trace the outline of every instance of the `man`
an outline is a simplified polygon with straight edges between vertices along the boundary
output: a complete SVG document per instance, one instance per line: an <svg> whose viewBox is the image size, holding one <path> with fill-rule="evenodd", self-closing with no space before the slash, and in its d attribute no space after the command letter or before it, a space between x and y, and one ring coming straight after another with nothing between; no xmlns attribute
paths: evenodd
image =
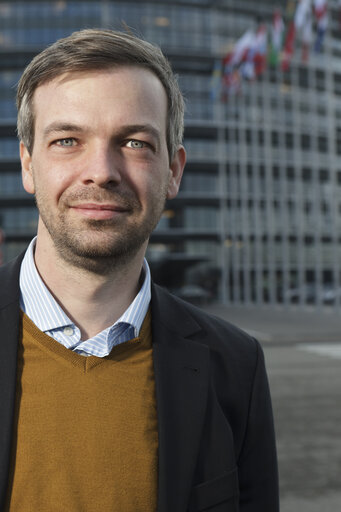
<svg viewBox="0 0 341 512"><path fill-rule="evenodd" d="M85 30L59 41L34 58L18 84L18 128L24 190L35 195L39 213L38 234L24 254L1 269L0 314L0 462L1 510L9 511L139 511L178 512L206 510L215 511L274 512L278 510L277 468L271 405L262 352L258 343L237 329L176 298L150 282L150 273L144 256L150 234L160 218L166 200L176 197L185 163L185 150L181 144L183 132L183 99L169 65L159 49L132 36L111 31Z"/></svg>

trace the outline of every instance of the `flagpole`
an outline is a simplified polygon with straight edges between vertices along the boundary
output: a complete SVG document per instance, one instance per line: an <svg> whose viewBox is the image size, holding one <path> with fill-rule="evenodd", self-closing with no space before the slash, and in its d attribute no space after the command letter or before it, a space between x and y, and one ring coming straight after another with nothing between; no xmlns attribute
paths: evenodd
<svg viewBox="0 0 341 512"><path fill-rule="evenodd" d="M213 106L214 122L217 127L218 159L218 172L219 194L219 207L220 211L219 222L220 258L221 264L221 289L220 293L222 304L228 304L230 299L229 295L229 278L227 269L228 265L227 259L228 257L228 249L226 245L227 236L226 232L227 212L226 203L227 193L226 170L226 144L224 115L223 106L221 102L221 95L217 94L213 101Z"/></svg>
<svg viewBox="0 0 341 512"><path fill-rule="evenodd" d="M331 225L332 245L331 249L332 257L332 279L335 289L338 290L340 285L340 250L338 236L338 226L337 219L339 218L338 205L338 198L336 195L339 189L337 181L337 170L335 158L330 158L330 155L337 155L337 150L335 140L336 129L335 116L335 103L333 93L333 72L332 57L331 38L326 30L324 45L325 67L325 74L326 78L325 85L327 93L327 110L328 130L329 150L328 167L330 170L330 183L329 196L331 204ZM337 311L340 307L340 296L335 292L334 306Z"/></svg>

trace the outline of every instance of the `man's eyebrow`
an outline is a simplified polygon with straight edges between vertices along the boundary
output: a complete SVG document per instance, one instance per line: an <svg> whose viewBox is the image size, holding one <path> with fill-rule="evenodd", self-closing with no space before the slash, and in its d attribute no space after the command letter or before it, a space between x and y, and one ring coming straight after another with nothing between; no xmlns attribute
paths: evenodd
<svg viewBox="0 0 341 512"><path fill-rule="evenodd" d="M159 144L160 140L160 133L158 129L152 125L150 124L136 124L132 125L129 125L123 126L119 129L115 135L122 138L130 136L134 134L135 133L146 133L150 135L156 139Z"/></svg>
<svg viewBox="0 0 341 512"><path fill-rule="evenodd" d="M44 129L43 134L45 137L51 134L51 133L66 132L82 132L86 131L84 128L78 125L71 123L58 122L54 122L50 124Z"/></svg>

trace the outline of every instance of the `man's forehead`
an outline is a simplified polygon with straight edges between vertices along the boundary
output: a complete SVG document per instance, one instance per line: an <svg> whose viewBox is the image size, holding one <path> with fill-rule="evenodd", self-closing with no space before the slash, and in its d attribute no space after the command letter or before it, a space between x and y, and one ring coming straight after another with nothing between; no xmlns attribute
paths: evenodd
<svg viewBox="0 0 341 512"><path fill-rule="evenodd" d="M95 78L100 76L123 75L134 75L134 81L138 80L138 75L140 75L142 81L144 76L149 76L155 83L159 83L165 94L166 94L165 88L158 76L153 71L146 67L133 64L121 64L119 65L114 65L106 68L96 68L68 70L55 75L50 78L39 83L35 89L34 94L45 87L53 85L57 86L65 84L72 83L72 81L90 78Z"/></svg>
<svg viewBox="0 0 341 512"><path fill-rule="evenodd" d="M73 105L78 105L81 110L86 110L87 105L86 98L92 99L97 97L99 101L118 100L123 104L130 100L139 104L139 109L143 103L150 106L150 114L155 110L154 117L163 112L168 118L168 98L164 87L159 78L151 71L141 66L117 66L106 69L68 71L60 74L47 81L42 83L36 88L32 100L32 108L35 116L43 114L46 109L51 112L52 108L59 110L56 101L63 103L65 109L69 108L66 100L71 99ZM101 94L101 88L104 83L110 84L105 93ZM143 102L139 101L143 96ZM60 109L64 108L60 104Z"/></svg>

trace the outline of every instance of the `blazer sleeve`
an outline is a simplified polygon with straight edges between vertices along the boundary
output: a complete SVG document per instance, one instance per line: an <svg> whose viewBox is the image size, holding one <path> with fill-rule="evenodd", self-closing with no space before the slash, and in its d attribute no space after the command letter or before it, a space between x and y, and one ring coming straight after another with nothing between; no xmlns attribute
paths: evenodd
<svg viewBox="0 0 341 512"><path fill-rule="evenodd" d="M237 462L238 468L240 499L240 512L279 512L278 474L273 415L269 388L265 365L263 351L256 340L257 354L253 382L250 398L246 430L239 457Z"/></svg>

